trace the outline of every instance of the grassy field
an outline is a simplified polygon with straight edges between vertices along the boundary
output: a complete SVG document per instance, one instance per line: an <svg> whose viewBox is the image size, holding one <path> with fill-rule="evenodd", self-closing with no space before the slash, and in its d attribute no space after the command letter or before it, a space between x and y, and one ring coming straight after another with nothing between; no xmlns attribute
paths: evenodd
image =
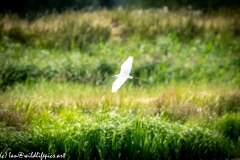
<svg viewBox="0 0 240 160"><path fill-rule="evenodd" d="M232 10L224 9L205 13L186 9L175 11L169 11L165 9L147 10L105 10L82 12L70 11L60 14L41 15L33 19L22 19L15 15L0 15L0 22L0 148L1 158L6 153L17 154L22 151L27 156L32 152L44 152L45 156L56 155L61 155L66 159L189 159L240 159L240 28L239 10ZM110 76L119 73L121 63L126 60L130 56L134 57L131 75L140 78L139 80L129 80L121 87L117 93L111 93L111 86L114 80Z"/></svg>

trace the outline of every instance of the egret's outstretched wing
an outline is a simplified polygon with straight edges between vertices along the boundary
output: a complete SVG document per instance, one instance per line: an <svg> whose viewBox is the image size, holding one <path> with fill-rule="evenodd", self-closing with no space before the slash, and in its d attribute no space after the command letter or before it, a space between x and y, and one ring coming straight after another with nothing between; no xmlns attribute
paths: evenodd
<svg viewBox="0 0 240 160"><path fill-rule="evenodd" d="M112 92L116 92L123 84L128 78L126 77L118 77L114 82L112 86Z"/></svg>
<svg viewBox="0 0 240 160"><path fill-rule="evenodd" d="M132 67L133 58L134 57L130 56L129 57L121 66L121 70L119 75L129 75Z"/></svg>

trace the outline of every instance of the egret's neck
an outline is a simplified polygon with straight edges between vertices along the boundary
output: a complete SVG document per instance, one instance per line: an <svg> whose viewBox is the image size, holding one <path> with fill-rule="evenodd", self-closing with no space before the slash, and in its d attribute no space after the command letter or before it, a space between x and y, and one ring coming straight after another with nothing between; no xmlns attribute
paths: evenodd
<svg viewBox="0 0 240 160"><path fill-rule="evenodd" d="M113 75L115 76L111 76L115 78L121 77L125 77L131 79L133 79L133 77L128 75Z"/></svg>
<svg viewBox="0 0 240 160"><path fill-rule="evenodd" d="M118 75L115 75L111 77L118 78Z"/></svg>

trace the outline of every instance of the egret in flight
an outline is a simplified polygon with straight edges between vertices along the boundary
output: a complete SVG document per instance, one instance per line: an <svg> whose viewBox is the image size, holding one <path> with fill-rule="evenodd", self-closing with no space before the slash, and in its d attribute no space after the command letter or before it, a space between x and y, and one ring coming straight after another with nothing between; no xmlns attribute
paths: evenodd
<svg viewBox="0 0 240 160"><path fill-rule="evenodd" d="M130 57L121 65L121 69L119 74L117 75L112 76L116 78L116 79L113 84L112 87L112 92L116 92L123 84L128 78L132 79L134 78L133 77L129 75L132 67L133 58L132 56L128 56ZM138 79L139 78L135 78L133 79Z"/></svg>

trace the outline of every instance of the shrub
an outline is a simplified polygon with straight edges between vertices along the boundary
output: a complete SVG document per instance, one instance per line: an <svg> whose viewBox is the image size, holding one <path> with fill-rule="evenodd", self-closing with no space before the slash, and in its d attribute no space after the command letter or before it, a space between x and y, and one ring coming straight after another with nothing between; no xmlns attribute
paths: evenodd
<svg viewBox="0 0 240 160"><path fill-rule="evenodd" d="M18 27L14 27L12 28L7 32L7 36L13 40L13 41L18 42L23 44L27 44L31 43L33 36L33 35L26 33L22 28Z"/></svg>
<svg viewBox="0 0 240 160"><path fill-rule="evenodd" d="M27 81L32 82L36 81L37 76L38 78L39 72L38 68L34 65L22 65L24 66L10 64L10 65L7 66L0 69L0 73L1 73L0 77L1 81L0 88L4 90L8 87L10 87L16 83L18 82L22 82Z"/></svg>
<svg viewBox="0 0 240 160"><path fill-rule="evenodd" d="M219 116L223 115L227 113L235 113L240 112L240 94L238 93L236 93L228 97L220 97L218 104L217 104L212 108L217 114Z"/></svg>
<svg viewBox="0 0 240 160"><path fill-rule="evenodd" d="M216 125L218 130L226 137L227 137L231 140L233 140L236 144L236 142L240 143L240 118L239 113L237 114L228 114L218 121Z"/></svg>

